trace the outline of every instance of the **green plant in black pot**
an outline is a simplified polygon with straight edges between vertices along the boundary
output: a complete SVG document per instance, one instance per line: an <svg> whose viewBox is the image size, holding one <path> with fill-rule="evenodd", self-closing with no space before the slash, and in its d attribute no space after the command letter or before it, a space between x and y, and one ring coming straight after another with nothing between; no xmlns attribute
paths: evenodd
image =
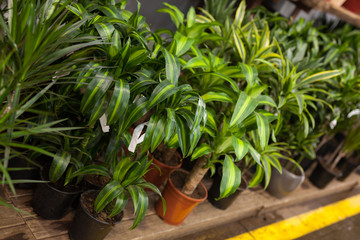
<svg viewBox="0 0 360 240"><path fill-rule="evenodd" d="M107 167L96 165L90 165L85 168L74 173L74 175L91 174L97 174L108 177L109 181L101 190L91 190L83 193L81 197L80 204L77 210L69 231L70 238L76 240L88 240L103 239L109 232L114 224L120 222L123 216L123 212L129 197L133 200L135 219L131 229L135 228L144 218L148 205L148 196L144 189L150 189L161 196L160 191L152 184L145 181L143 177L149 169L151 162L145 154L137 157L120 157L114 156L113 160Z"/></svg>

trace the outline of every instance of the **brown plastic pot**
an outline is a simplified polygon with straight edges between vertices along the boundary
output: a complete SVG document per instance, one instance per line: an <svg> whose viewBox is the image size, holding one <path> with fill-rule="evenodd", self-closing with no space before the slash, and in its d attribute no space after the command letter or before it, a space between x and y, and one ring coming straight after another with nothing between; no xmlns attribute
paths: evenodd
<svg viewBox="0 0 360 240"><path fill-rule="evenodd" d="M360 13L360 1L358 0L348 0L343 4L343 8L344 7L350 11L356 14Z"/></svg>
<svg viewBox="0 0 360 240"><path fill-rule="evenodd" d="M178 225L182 223L185 219L197 205L207 199L207 190L203 183L199 183L205 192L205 196L203 198L199 199L192 198L180 192L180 190L175 187L173 183L171 177L171 173L163 193L162 193L166 203L166 211L164 216L163 213L163 205L161 199L156 203L155 210L157 215L162 218L165 223L172 225ZM188 175L189 174L186 170L179 169L175 171L180 171Z"/></svg>
<svg viewBox="0 0 360 240"><path fill-rule="evenodd" d="M150 169L145 175L144 178L147 182L149 182L153 184L157 187L159 188L165 181L165 180L169 178L171 172L181 167L182 163L180 153L176 152L177 155L180 160L180 164L176 166L170 166L163 163L154 158L150 153L149 156L149 160L153 159Z"/></svg>
<svg viewBox="0 0 360 240"><path fill-rule="evenodd" d="M337 169L332 169L327 165L325 163L322 159L318 158L318 164L314 170L309 178L312 184L321 189L325 188L334 178L338 178L341 177L342 173Z"/></svg>

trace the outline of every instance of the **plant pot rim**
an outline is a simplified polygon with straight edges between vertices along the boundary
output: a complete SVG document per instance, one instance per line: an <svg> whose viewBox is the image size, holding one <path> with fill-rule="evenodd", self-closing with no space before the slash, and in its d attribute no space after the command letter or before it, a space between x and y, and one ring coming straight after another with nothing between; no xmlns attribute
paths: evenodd
<svg viewBox="0 0 360 240"><path fill-rule="evenodd" d="M93 216L92 214L88 212L86 208L83 206L82 197L85 194L87 194L91 192L95 192L99 193L101 191L97 190L88 190L84 192L83 192L80 197L80 205L84 212L92 219L99 223L101 223L105 225L114 225L120 223L122 219L118 221L111 224L112 223L102 221ZM119 214L122 214L123 216L123 211Z"/></svg>
<svg viewBox="0 0 360 240"><path fill-rule="evenodd" d="M79 190L75 191L63 191L58 189L54 186L52 186L51 181L47 180L45 180L43 173L44 169L43 171L44 168L43 167L40 171L40 176L43 181L47 181L42 184L46 184L46 185L50 188L55 191L65 195L71 195L78 194L82 192L83 192L82 186L81 188L79 185ZM39 183L41 184L43 183Z"/></svg>
<svg viewBox="0 0 360 240"><path fill-rule="evenodd" d="M318 157L317 159L319 163L320 165L321 163L321 165L325 171L333 175L337 178L342 176L342 172L335 167L332 171L329 167L321 157Z"/></svg>
<svg viewBox="0 0 360 240"><path fill-rule="evenodd" d="M196 202L202 202L206 200L208 196L208 192L205 186L202 182L201 180L200 184L202 188L203 188L205 192L205 196L203 198L199 199L190 197L191 196L186 195L179 190L173 183L171 179L171 176L173 172L178 171L182 172L188 175L191 174L187 171L182 169L176 169L171 172L168 180L168 184L172 187L174 191L182 197L189 201Z"/></svg>
<svg viewBox="0 0 360 240"><path fill-rule="evenodd" d="M182 163L182 158L180 154L176 151L176 153L178 156L178 157L180 160L178 165L174 166L167 165L158 160L150 153L149 154L148 158L153 160L154 163L159 166L164 168L164 167L172 170L179 169L181 167Z"/></svg>

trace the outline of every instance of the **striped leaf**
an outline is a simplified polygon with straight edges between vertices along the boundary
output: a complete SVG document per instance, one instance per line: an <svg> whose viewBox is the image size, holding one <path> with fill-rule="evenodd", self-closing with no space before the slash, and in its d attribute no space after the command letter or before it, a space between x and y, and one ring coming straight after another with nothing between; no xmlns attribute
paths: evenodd
<svg viewBox="0 0 360 240"><path fill-rule="evenodd" d="M58 181L65 172L70 162L71 156L71 154L63 150L59 150L55 155L52 161L50 168L49 175L49 179L51 182L55 182Z"/></svg>
<svg viewBox="0 0 360 240"><path fill-rule="evenodd" d="M245 74L246 79L247 83L251 86L253 86L256 81L257 77L258 77L258 73L256 69L256 68L253 67L246 64L240 63L239 64L242 70L242 73Z"/></svg>
<svg viewBox="0 0 360 240"><path fill-rule="evenodd" d="M104 95L110 86L113 80L112 77L108 76L109 72L107 71L105 73L101 73L101 72L97 73L88 85L85 92L81 102L81 110L83 113L89 111L91 107L93 107L98 100L99 99Z"/></svg>
<svg viewBox="0 0 360 240"><path fill-rule="evenodd" d="M187 62L185 66L183 67L188 68L206 68L208 65L207 64L202 57L195 57L193 58L188 61Z"/></svg>
<svg viewBox="0 0 360 240"><path fill-rule="evenodd" d="M201 129L199 125L198 126L192 129L190 133L190 148L188 154L187 152L187 156L190 156L197 145L200 139L201 135Z"/></svg>
<svg viewBox="0 0 360 240"><path fill-rule="evenodd" d="M180 149L181 147L183 157L185 157L186 156L190 146L189 141L190 130L186 122L181 116L177 115L175 116L176 126L176 131L179 141Z"/></svg>
<svg viewBox="0 0 360 240"><path fill-rule="evenodd" d="M236 162L237 161L241 160L248 152L249 150L249 144L234 136L232 136L232 144L235 151L236 158Z"/></svg>
<svg viewBox="0 0 360 240"><path fill-rule="evenodd" d="M162 141L163 141L164 137L165 124L165 120L164 118L160 118L157 122L152 135L151 146L151 152L155 151L155 150Z"/></svg>
<svg viewBox="0 0 360 240"><path fill-rule="evenodd" d="M260 144L262 150L266 150L265 149L268 144L269 139L270 135L270 127L267 118L260 113L255 113L256 117L257 127L258 127L257 131L259 136Z"/></svg>
<svg viewBox="0 0 360 240"><path fill-rule="evenodd" d="M175 111L174 109L166 108L167 114L167 121L164 134L164 142L167 143L168 143L170 139L174 133L176 124L175 117Z"/></svg>
<svg viewBox="0 0 360 240"><path fill-rule="evenodd" d="M261 95L256 98L256 99L258 103L258 105L268 105L272 107L277 108L277 106L274 100L270 97L266 95Z"/></svg>
<svg viewBox="0 0 360 240"><path fill-rule="evenodd" d="M129 157L125 157L127 158L122 158L116 165L113 174L113 179L118 181L121 182L123 181L125 177L128 172L137 162L135 161L131 161L131 158Z"/></svg>
<svg viewBox="0 0 360 240"><path fill-rule="evenodd" d="M169 52L165 49L162 50L165 58L165 64L167 81L168 79L173 85L177 86L178 84L178 80L180 73L180 63L178 58Z"/></svg>
<svg viewBox="0 0 360 240"><path fill-rule="evenodd" d="M108 109L108 113L107 124L110 125L120 119L125 112L130 98L130 93L129 84L123 80L120 79L115 82L115 86L113 94L110 101Z"/></svg>
<svg viewBox="0 0 360 240"><path fill-rule="evenodd" d="M183 23L184 19L184 14L175 6L167 3L163 3L164 5L168 7L169 8L164 8L157 10L159 12L168 13L173 21L177 28Z"/></svg>
<svg viewBox="0 0 360 240"><path fill-rule="evenodd" d="M109 99L108 94L105 94L102 98L97 101L93 109L92 110L91 115L89 119L88 125L90 126L94 126L97 120L105 113L108 106Z"/></svg>
<svg viewBox="0 0 360 240"><path fill-rule="evenodd" d="M264 188L266 189L270 181L271 173L271 168L270 163L266 157L262 156L261 159L262 165L263 163L263 167L265 178L265 183Z"/></svg>
<svg viewBox="0 0 360 240"><path fill-rule="evenodd" d="M232 35L232 36L237 52L238 53L241 60L244 61L246 60L246 50L243 42L240 37L234 29Z"/></svg>
<svg viewBox="0 0 360 240"><path fill-rule="evenodd" d="M245 1L241 1L236 11L233 25L237 28L240 28L243 21L245 15L246 5Z"/></svg>
<svg viewBox="0 0 360 240"><path fill-rule="evenodd" d="M237 102L235 106L235 109L230 122L230 127L234 126L239 124L254 111L258 103L256 100L248 96L245 92L241 92Z"/></svg>
<svg viewBox="0 0 360 240"><path fill-rule="evenodd" d="M187 52L191 47L193 44L195 40L183 35L179 32L176 32L175 36L174 37L174 41L176 42L176 46L175 55L177 56L181 56Z"/></svg>
<svg viewBox="0 0 360 240"><path fill-rule="evenodd" d="M126 118L122 125L122 129L126 129L131 126L134 122L138 120L144 115L145 115L148 110L147 109L148 102L146 98L147 97L142 97L130 105L129 106L127 111L126 112Z"/></svg>
<svg viewBox="0 0 360 240"><path fill-rule="evenodd" d="M114 180L109 183L101 190L96 199L94 203L94 208L96 212L100 212L101 211L111 202L121 194L124 190L119 181Z"/></svg>
<svg viewBox="0 0 360 240"><path fill-rule="evenodd" d="M201 72L203 73L198 73L193 76L200 76L204 75L207 76L212 75L210 76L215 76L228 82L233 90L237 93L241 92L240 91L238 86L236 82L229 77L219 72Z"/></svg>
<svg viewBox="0 0 360 240"><path fill-rule="evenodd" d="M263 181L264 172L263 168L259 165L256 166L256 171L248 186L249 188L254 187L261 183L262 179Z"/></svg>
<svg viewBox="0 0 360 240"><path fill-rule="evenodd" d="M157 114L153 114L148 122L144 138L144 140L142 143L141 152L144 154L151 148L152 140L155 128L157 123L159 119L159 115Z"/></svg>
<svg viewBox="0 0 360 240"><path fill-rule="evenodd" d="M264 156L272 166L278 170L281 175L282 172L282 168L280 163L277 157L275 156L277 155L273 155L269 154L271 155L266 155Z"/></svg>
<svg viewBox="0 0 360 240"><path fill-rule="evenodd" d="M295 98L298 104L299 109L298 113L299 111L299 114L302 114L304 108L305 102L303 97L304 96L296 93L292 93L292 94Z"/></svg>
<svg viewBox="0 0 360 240"><path fill-rule="evenodd" d="M261 155L255 150L251 144L248 144L249 151L253 159L258 165L262 166L261 161Z"/></svg>
<svg viewBox="0 0 360 240"><path fill-rule="evenodd" d="M145 49L138 49L140 50L132 51L126 63L126 68L129 68L134 67L141 64L148 56L149 58L148 51Z"/></svg>
<svg viewBox="0 0 360 240"><path fill-rule="evenodd" d="M191 161L192 161L196 159L205 155L207 155L211 153L212 152L212 148L207 144L206 143L202 143L201 145L194 150L191 157Z"/></svg>
<svg viewBox="0 0 360 240"><path fill-rule="evenodd" d="M94 174L104 176L109 176L110 174L109 169L105 167L100 165L88 165L72 173L71 178L73 178L77 176L81 176L85 175Z"/></svg>
<svg viewBox="0 0 360 240"><path fill-rule="evenodd" d="M174 94L178 91L178 88L176 87L170 82L166 80L164 81L162 81L153 91L149 100L148 106L146 107L150 110L153 107L157 105L168 98Z"/></svg>
<svg viewBox="0 0 360 240"><path fill-rule="evenodd" d="M110 218L117 215L122 211L123 211L127 203L128 199L128 195L127 195L124 190L116 199L116 200L115 204L111 213L108 217Z"/></svg>
<svg viewBox="0 0 360 240"><path fill-rule="evenodd" d="M330 71L325 71L314 74L303 79L298 83L298 86L302 86L308 84L313 84L313 83L325 80L339 76L344 72L340 70L328 70Z"/></svg>
<svg viewBox="0 0 360 240"><path fill-rule="evenodd" d="M148 208L148 196L146 192L140 187L135 185L130 185L127 189L132 199L134 206L134 210L135 218L133 224L130 229L134 229L143 219L145 217L146 211Z"/></svg>
<svg viewBox="0 0 360 240"><path fill-rule="evenodd" d="M207 92L207 93L201 96L205 103L216 101L223 102L227 102L232 103L233 101L226 93L222 92Z"/></svg>
<svg viewBox="0 0 360 240"><path fill-rule="evenodd" d="M96 71L101 69L101 67L98 63L94 63L92 62L88 64L87 64L83 71L81 71L78 78L77 77L77 82L81 82L78 84L76 84L75 90L77 90L85 86L84 82L85 83L87 83L91 80L90 76Z"/></svg>
<svg viewBox="0 0 360 240"><path fill-rule="evenodd" d="M110 42L112 39L112 35L115 29L113 25L110 23L96 23L94 25L102 39L103 40L107 42Z"/></svg>
<svg viewBox="0 0 360 240"><path fill-rule="evenodd" d="M134 94L135 96L145 91L146 91L147 88L153 85L159 84L158 83L158 82L154 80L150 79L145 79L139 78L135 81L134 81L130 87L130 91L132 95Z"/></svg>
<svg viewBox="0 0 360 240"><path fill-rule="evenodd" d="M200 96L199 98L195 115L195 117L193 125L192 130L198 126L200 125L201 121L203 121L203 125L207 124L206 123L207 118L206 105L204 101Z"/></svg>
<svg viewBox="0 0 360 240"><path fill-rule="evenodd" d="M220 185L220 194L219 199L226 197L227 197L236 191L236 190L239 186L241 182L241 172L239 168L234 164L233 160L230 156L226 155L224 161L222 172L222 177Z"/></svg>

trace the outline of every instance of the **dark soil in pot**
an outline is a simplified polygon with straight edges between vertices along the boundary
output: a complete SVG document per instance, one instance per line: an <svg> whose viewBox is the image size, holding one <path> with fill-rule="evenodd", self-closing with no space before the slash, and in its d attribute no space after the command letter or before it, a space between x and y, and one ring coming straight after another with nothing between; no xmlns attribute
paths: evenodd
<svg viewBox="0 0 360 240"><path fill-rule="evenodd" d="M92 174L89 175L85 175L84 177L85 183L85 188L88 190L95 189L93 190L98 190L102 188L111 181L110 177L106 176L103 176Z"/></svg>
<svg viewBox="0 0 360 240"><path fill-rule="evenodd" d="M186 173L180 171L176 171L171 174L171 179L174 186L180 191L183 186L184 186L186 177L187 176ZM204 188L202 188L200 184L199 184L195 190L189 197L196 199L201 199L205 197L206 195Z"/></svg>
<svg viewBox="0 0 360 240"><path fill-rule="evenodd" d="M54 183L50 182L46 183L38 183L33 194L32 202L32 206L35 213L42 217L46 219L59 219L63 217L70 209L78 198L82 190L80 186L68 184L69 185L64 186L64 178L61 178L58 182ZM49 180L48 175L48 168L44 168L41 172L40 171L42 180L47 181Z"/></svg>
<svg viewBox="0 0 360 240"><path fill-rule="evenodd" d="M111 218L107 217L107 213L103 212L97 213L94 209L94 203L99 191L95 190L92 190L85 192L81 195L81 199L73 220L70 227L69 232L70 239L75 240L100 240L105 238L107 234L112 230L112 226L120 222L123 217L123 211L118 215Z"/></svg>
<svg viewBox="0 0 360 240"><path fill-rule="evenodd" d="M179 158L178 154L174 154L173 157L166 159L164 159L161 152L156 150L152 153L152 154L155 159L168 166L178 166L181 162L181 158Z"/></svg>

